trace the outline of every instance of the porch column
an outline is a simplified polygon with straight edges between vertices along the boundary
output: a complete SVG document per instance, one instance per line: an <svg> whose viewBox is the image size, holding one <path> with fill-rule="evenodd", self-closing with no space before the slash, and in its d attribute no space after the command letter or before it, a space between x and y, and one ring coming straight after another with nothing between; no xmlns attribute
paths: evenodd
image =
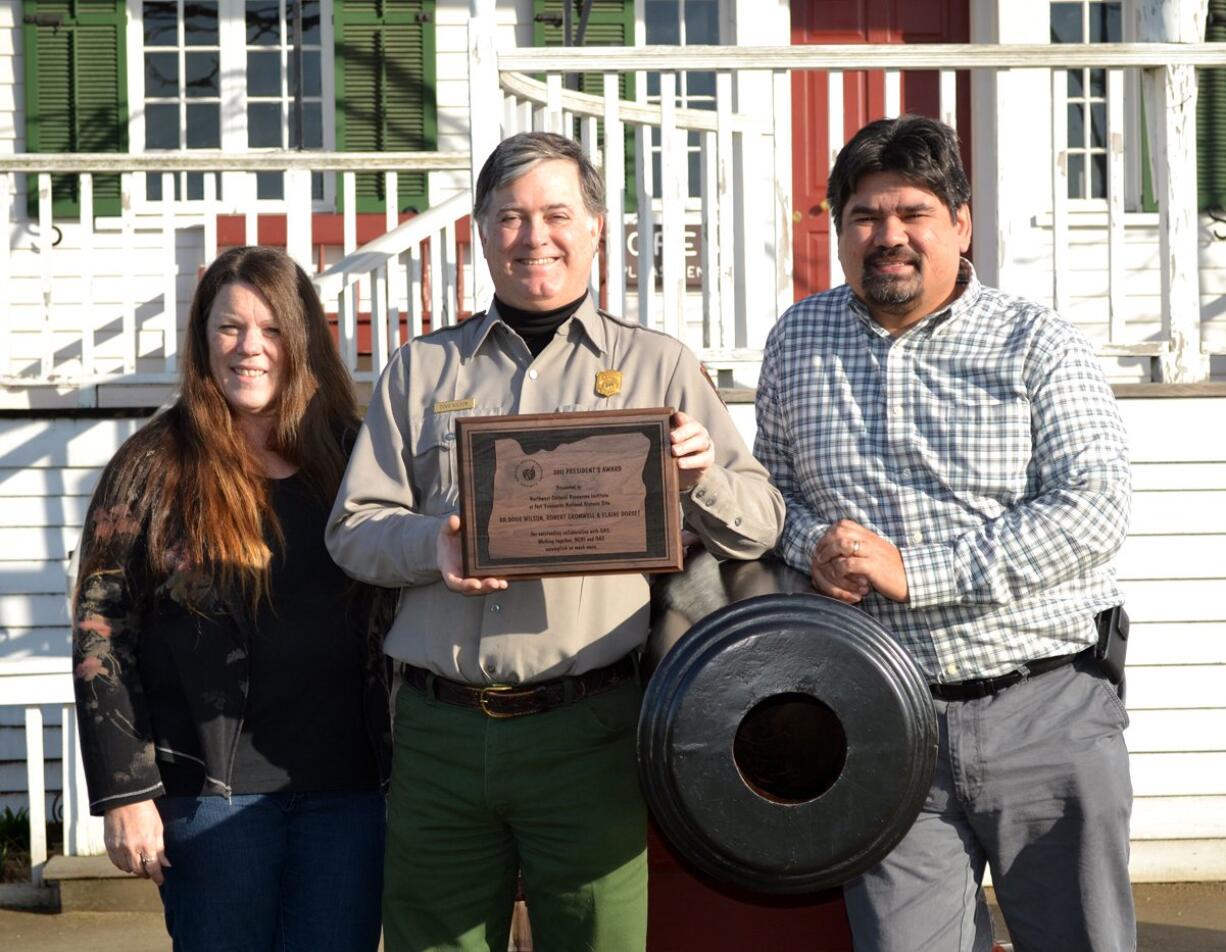
<svg viewBox="0 0 1226 952"><path fill-rule="evenodd" d="M1162 381L1181 383L1207 381L1209 374L1209 359L1201 350L1201 320L1199 294L1196 134L1197 90L1195 68L1185 64L1144 71L1142 79L1155 194L1159 205L1160 262L1163 325L1168 335L1169 352L1161 358L1159 370ZM1138 39L1144 42L1196 43L1204 41L1208 0L1140 0L1138 7Z"/></svg>
<svg viewBox="0 0 1226 952"><path fill-rule="evenodd" d="M468 68L470 112L471 188L475 197L476 182L481 168L501 139L502 102L497 64L495 0L470 0L470 18L468 26ZM483 310L492 301L493 289L482 251L478 230L474 220L471 243L473 298L474 310Z"/></svg>

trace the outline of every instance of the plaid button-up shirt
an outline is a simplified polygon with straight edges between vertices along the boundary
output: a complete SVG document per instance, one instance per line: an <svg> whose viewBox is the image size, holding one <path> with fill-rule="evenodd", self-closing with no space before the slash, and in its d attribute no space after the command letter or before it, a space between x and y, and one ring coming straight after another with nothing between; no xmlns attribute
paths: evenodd
<svg viewBox="0 0 1226 952"><path fill-rule="evenodd" d="M900 548L910 595L903 605L871 592L860 605L893 633L934 683L1005 674L1030 661L1080 650L1095 641L1094 613L1120 601L1108 563L1125 537L1131 486L1125 432L1111 391L1086 337L1047 308L980 285L969 262L963 262L957 299L895 338L880 327L846 285L807 298L786 311L767 341L758 392L756 456L764 463L787 502L787 517L777 550L789 564L808 574L815 545L831 524L845 517L863 525Z"/></svg>

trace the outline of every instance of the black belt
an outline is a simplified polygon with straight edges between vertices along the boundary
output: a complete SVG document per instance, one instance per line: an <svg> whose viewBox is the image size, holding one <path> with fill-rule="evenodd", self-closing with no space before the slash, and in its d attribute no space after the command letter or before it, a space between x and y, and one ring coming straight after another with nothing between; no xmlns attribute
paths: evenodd
<svg viewBox="0 0 1226 952"><path fill-rule="evenodd" d="M473 686L442 678L424 669L407 664L401 664L403 683L444 703L464 708L477 709L494 718L507 718L539 713L603 693L636 676L637 665L633 656L628 655L615 663L574 676L534 684Z"/></svg>
<svg viewBox="0 0 1226 952"><path fill-rule="evenodd" d="M997 677L972 679L954 683L932 684L930 688L933 697L940 700L951 701L967 701L991 696L1023 680L1041 675L1068 665L1086 652L1077 653L1046 658L1027 663L1024 667L1025 671L1019 669Z"/></svg>

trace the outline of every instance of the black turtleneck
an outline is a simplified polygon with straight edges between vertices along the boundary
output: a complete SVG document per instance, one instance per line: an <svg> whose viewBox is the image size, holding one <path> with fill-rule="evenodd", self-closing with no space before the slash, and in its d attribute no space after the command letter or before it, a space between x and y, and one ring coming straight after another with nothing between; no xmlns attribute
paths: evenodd
<svg viewBox="0 0 1226 952"><path fill-rule="evenodd" d="M498 315L527 343L534 359L543 351L560 326L576 312L588 295L587 291L574 301L559 308L546 311L528 311L513 307L495 296L495 304Z"/></svg>

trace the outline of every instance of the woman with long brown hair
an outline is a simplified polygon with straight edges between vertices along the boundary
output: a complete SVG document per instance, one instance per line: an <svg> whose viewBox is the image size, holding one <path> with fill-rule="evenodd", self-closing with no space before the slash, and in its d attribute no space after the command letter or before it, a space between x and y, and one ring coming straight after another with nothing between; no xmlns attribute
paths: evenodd
<svg viewBox="0 0 1226 952"><path fill-rule="evenodd" d="M235 248L219 256L204 274L191 304L179 399L124 443L104 472L87 516L74 612L74 657L78 715L92 812L104 816L107 852L115 866L158 883L175 949L377 948L388 748L387 677L380 642L383 593L347 581L323 548L324 524L360 420L351 387L310 280L284 253L268 248Z"/></svg>

